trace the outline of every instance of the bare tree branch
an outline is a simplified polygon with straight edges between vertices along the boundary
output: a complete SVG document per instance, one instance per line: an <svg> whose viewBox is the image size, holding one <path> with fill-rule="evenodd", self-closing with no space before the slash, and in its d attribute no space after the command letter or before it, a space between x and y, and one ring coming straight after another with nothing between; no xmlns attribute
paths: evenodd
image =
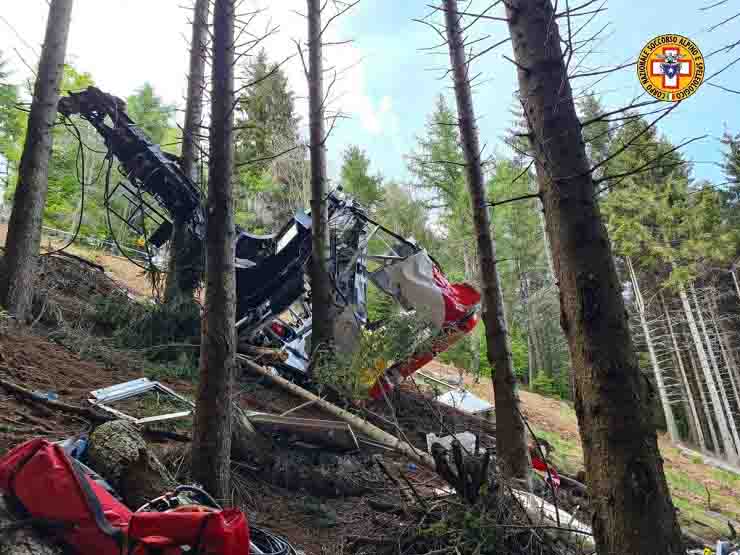
<svg viewBox="0 0 740 555"><path fill-rule="evenodd" d="M507 199L500 201L490 202L488 206L494 207L518 201L525 200L533 199L534 198L541 199L541 195L538 193L532 193ZM529 166L524 170L524 173L528 172ZM530 167L533 162L533 160L530 164Z"/></svg>

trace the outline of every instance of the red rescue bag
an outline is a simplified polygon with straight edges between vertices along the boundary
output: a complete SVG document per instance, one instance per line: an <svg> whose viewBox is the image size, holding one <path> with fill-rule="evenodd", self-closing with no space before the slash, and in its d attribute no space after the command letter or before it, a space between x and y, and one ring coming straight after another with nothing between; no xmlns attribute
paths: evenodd
<svg viewBox="0 0 740 555"><path fill-rule="evenodd" d="M164 555L181 555L186 552L193 555L249 555L249 531L246 518L242 512L235 509L207 512L184 510L169 512L147 512L133 513L98 484L86 476L81 465L67 454L62 447L41 439L35 439L16 447L0 460L0 491L19 502L30 516L60 526L60 538L81 555L146 555L153 553Z"/></svg>
<svg viewBox="0 0 740 555"><path fill-rule="evenodd" d="M117 500L100 486L85 475L83 469L57 445L42 439L35 439L15 447L0 462L0 490L21 504L31 517L42 519L61 527L60 534L63 540L81 554L117 555L121 552L125 531L132 514L130 510Z"/></svg>
<svg viewBox="0 0 740 555"><path fill-rule="evenodd" d="M238 509L227 509L222 511L206 512L175 511L171 512L135 512L129 524L128 532L130 545L134 546L132 551L133 555L145 555L157 549L165 555L178 555L182 552L178 546L187 545L192 547L191 553L202 555L249 555L249 533L245 515Z"/></svg>

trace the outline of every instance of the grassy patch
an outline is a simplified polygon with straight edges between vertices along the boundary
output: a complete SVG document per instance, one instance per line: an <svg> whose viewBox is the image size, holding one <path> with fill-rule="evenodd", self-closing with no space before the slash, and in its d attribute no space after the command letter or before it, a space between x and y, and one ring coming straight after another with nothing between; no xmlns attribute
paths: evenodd
<svg viewBox="0 0 740 555"><path fill-rule="evenodd" d="M684 493L692 494L701 498L706 498L706 490L704 484L692 479L679 470L668 468L665 471L666 477L671 491L674 495Z"/></svg>
<svg viewBox="0 0 740 555"><path fill-rule="evenodd" d="M131 398L113 403L109 406L137 418L143 418L191 410L189 405L167 394L160 393L159 391L150 391ZM189 431L192 427L192 416L159 423L155 427L162 429L174 431Z"/></svg>
<svg viewBox="0 0 740 555"><path fill-rule="evenodd" d="M737 492L740 491L740 475L720 469L712 469L712 475L721 485Z"/></svg>
<svg viewBox="0 0 740 555"><path fill-rule="evenodd" d="M159 364L147 367L144 371L144 375L149 379L158 381L179 380L185 381L193 383L197 382L199 369L195 362L187 357L182 357L179 361L175 362Z"/></svg>
<svg viewBox="0 0 740 555"><path fill-rule="evenodd" d="M708 515L705 510L689 500L674 495L673 500L674 504L679 511L679 521L682 529L704 538L718 538L726 535L728 531L725 520Z"/></svg>

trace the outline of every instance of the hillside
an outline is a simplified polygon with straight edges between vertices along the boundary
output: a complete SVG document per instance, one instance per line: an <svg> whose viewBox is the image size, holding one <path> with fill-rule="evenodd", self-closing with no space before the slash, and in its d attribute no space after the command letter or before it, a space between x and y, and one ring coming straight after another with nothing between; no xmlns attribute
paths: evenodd
<svg viewBox="0 0 740 555"><path fill-rule="evenodd" d="M740 468L733 472L725 465L721 468L704 463L703 454L671 444L666 435L660 435L659 442L666 474L673 497L674 505L680 510L680 520L683 528L700 537L714 540L727 534L727 521L731 520L736 528L740 518ZM520 393L523 412L536 432L554 447L554 461L559 468L573 476L583 469L583 457L575 412L571 405L563 401L542 396L523 389ZM473 377L465 376L465 386L479 396L493 402L493 393L489 382L474 383ZM434 361L426 367L438 376L456 379L459 374L457 369Z"/></svg>
<svg viewBox="0 0 740 555"><path fill-rule="evenodd" d="M54 392L64 401L84 405L90 390L143 376L160 380L186 396L194 393L194 369L148 362L137 352L110 350L88 334L60 339L48 330L20 331L4 321L0 327L0 378L43 392ZM728 519L737 525L740 515L737 492L740 488L740 475L703 463L701 455L672 445L662 436L660 442L667 475L684 530L710 541L726 536ZM261 488L249 483L240 485L251 501L249 507L257 521L289 536L294 542L308 546L335 539L363 519L364 502L362 497L352 500L320 500L311 495L299 495L273 486ZM537 434L547 440L554 448L553 460L559 469L571 475L577 475L582 468L582 454L574 410L568 403L521 390L522 409ZM88 424L82 420L44 411L7 395L1 397L0 453L24 440L38 436L60 439L88 430ZM300 400L247 379L241 382L240 398L243 406L257 410L270 409L279 413L299 404ZM131 291L143 296L147 294L146 285L137 269L127 261L77 248L76 252L106 266L109 274ZM427 430L412 409L401 423L409 434L421 438ZM443 378L456 378L459 372L456 368L433 361L423 370ZM492 401L490 382L475 383L471 377L465 377L465 386L481 397ZM297 413L305 417L322 417L321 412L309 408ZM333 524L317 526L318 521Z"/></svg>

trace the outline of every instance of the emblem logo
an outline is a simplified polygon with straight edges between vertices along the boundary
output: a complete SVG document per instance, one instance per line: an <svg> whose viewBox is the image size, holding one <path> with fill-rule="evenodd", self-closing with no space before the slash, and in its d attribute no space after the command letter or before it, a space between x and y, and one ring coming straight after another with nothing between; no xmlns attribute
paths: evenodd
<svg viewBox="0 0 740 555"><path fill-rule="evenodd" d="M643 88L651 95L659 100L674 102L686 99L697 91L704 78L705 68L703 55L697 45L689 39L681 35L667 34L656 37L647 43L640 53L637 64L637 70L638 78Z"/></svg>

